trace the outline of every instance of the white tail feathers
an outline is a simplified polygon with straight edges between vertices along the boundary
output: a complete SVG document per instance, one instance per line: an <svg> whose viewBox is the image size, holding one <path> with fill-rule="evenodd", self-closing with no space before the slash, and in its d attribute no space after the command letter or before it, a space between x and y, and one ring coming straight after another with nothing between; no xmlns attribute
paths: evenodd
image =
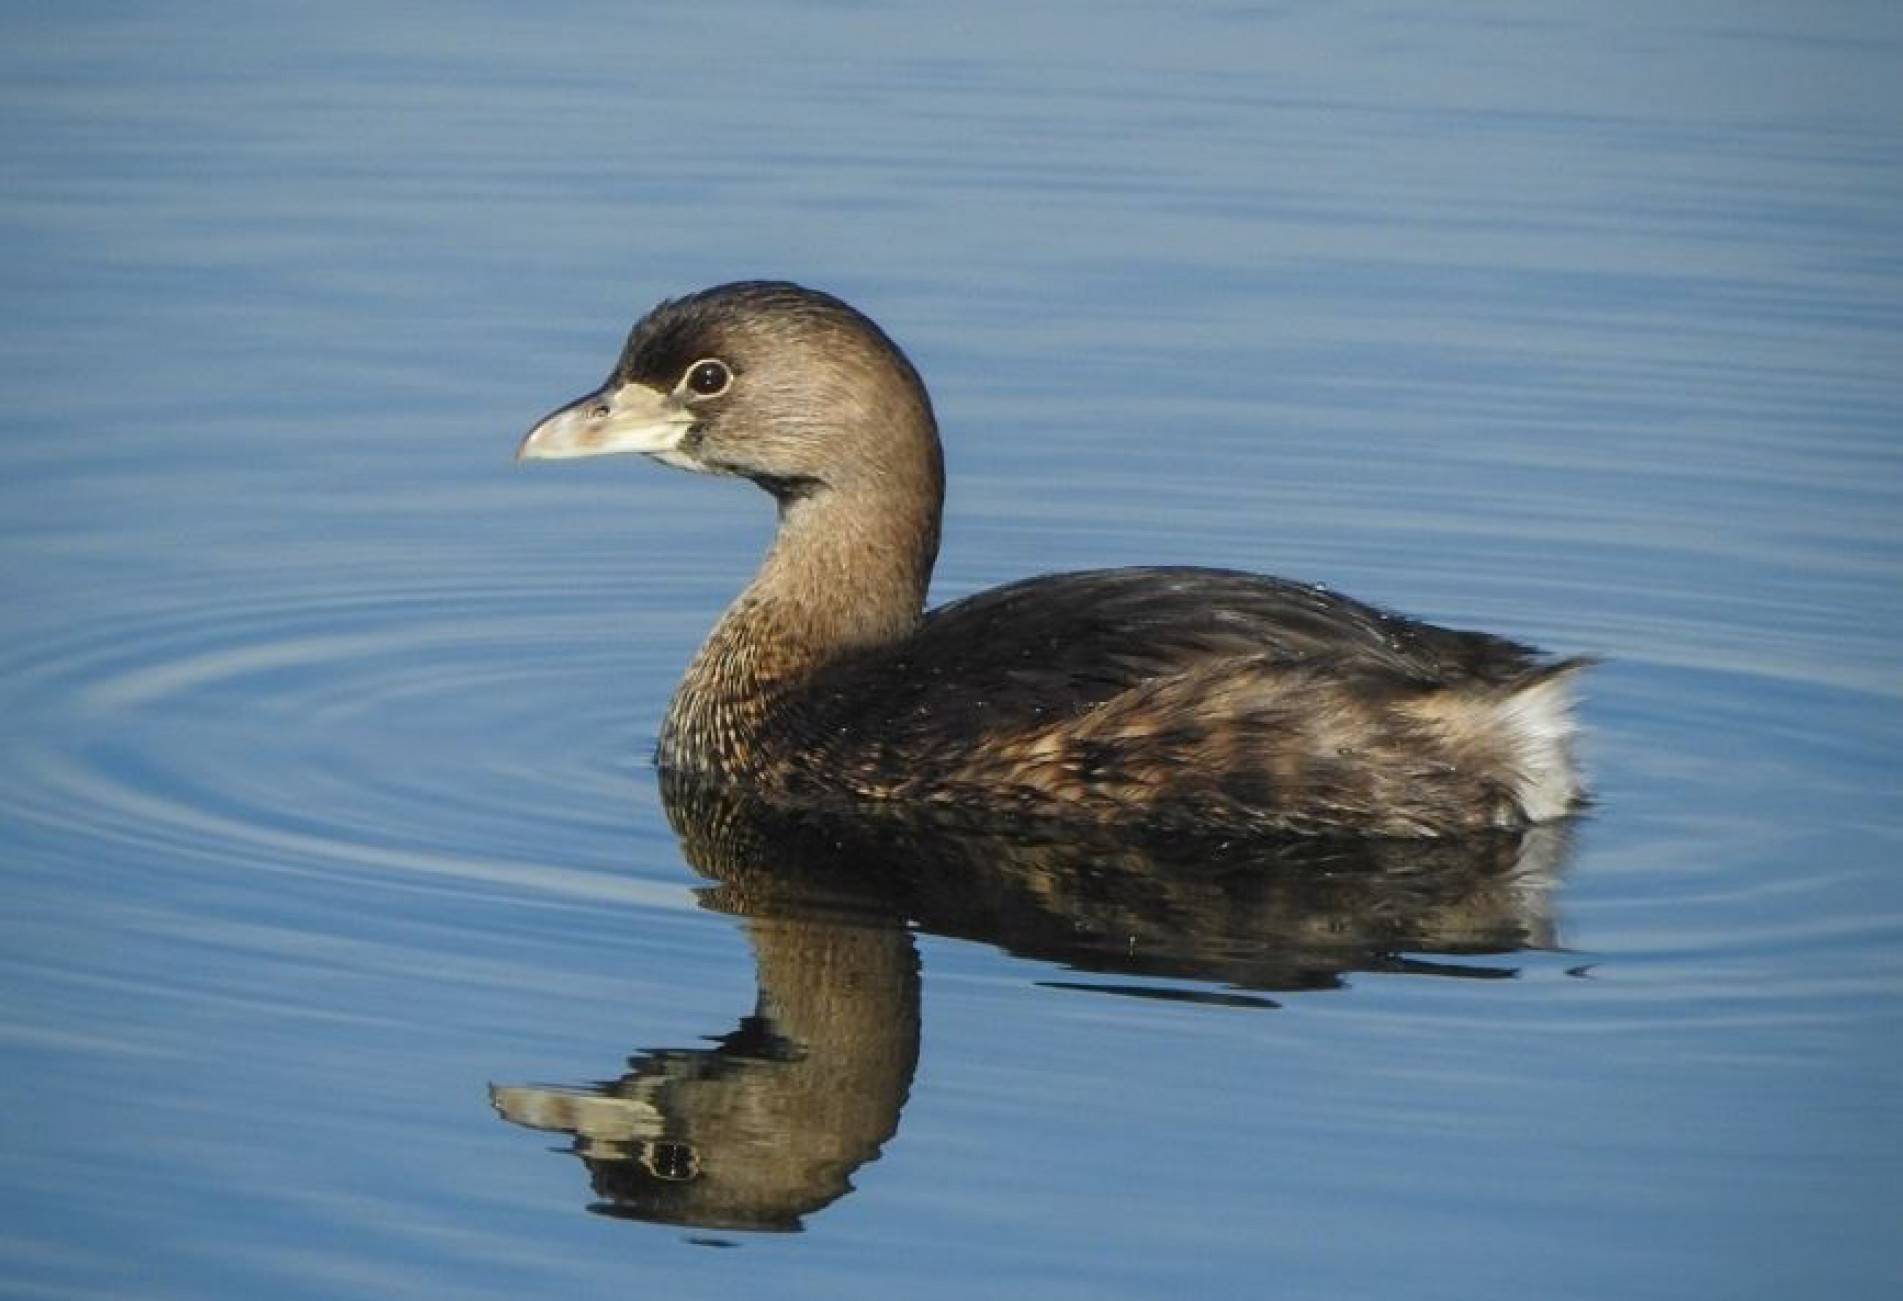
<svg viewBox="0 0 1903 1301"><path fill-rule="evenodd" d="M1553 666L1531 680L1515 686L1497 700L1495 707L1499 728L1511 748L1516 776L1514 795L1529 821L1544 822L1565 816L1581 803L1585 791L1573 755L1573 741L1578 729L1573 710L1572 678L1591 661L1570 659Z"/></svg>

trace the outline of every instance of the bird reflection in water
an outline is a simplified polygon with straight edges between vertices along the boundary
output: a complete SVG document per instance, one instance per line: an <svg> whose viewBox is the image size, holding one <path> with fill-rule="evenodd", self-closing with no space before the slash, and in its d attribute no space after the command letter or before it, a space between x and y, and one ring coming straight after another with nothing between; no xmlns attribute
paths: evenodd
<svg viewBox="0 0 1903 1301"><path fill-rule="evenodd" d="M509 1122L573 1135L573 1151L588 1168L598 1213L720 1230L788 1231L852 1189L851 1176L894 1135L918 1060L921 972L911 929L982 942L1065 970L1061 988L1270 1008L1273 993L1334 988L1353 970L1489 979L1512 977L1511 953L1555 945L1549 900L1569 847L1566 823L1452 840L1137 841L1093 828L1003 829L895 811L851 818L775 809L675 777L663 777L663 801L688 863L711 882L699 891L704 906L742 918L757 961L756 1009L711 1047L640 1052L619 1079L587 1087L493 1086L492 1103Z"/></svg>

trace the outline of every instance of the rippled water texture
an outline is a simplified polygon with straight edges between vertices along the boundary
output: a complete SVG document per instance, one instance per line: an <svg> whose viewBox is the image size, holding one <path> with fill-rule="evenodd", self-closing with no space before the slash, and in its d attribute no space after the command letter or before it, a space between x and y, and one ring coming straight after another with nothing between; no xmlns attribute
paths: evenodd
<svg viewBox="0 0 1903 1301"><path fill-rule="evenodd" d="M0 289L7 309L0 506L0 1295L24 1297L685 1296L1885 1297L1903 1294L1903 884L1903 19L1894 5L1463 3L1425 6L680 7L84 6L24 8L0 21ZM1418 851L1082 842L960 826L784 820L658 782L647 757L671 682L768 537L770 507L748 488L624 462L513 468L509 452L531 419L600 380L630 320L661 295L762 273L804 279L857 301L906 345L934 390L953 480L938 600L1036 570L1160 561L1271 568L1436 619L1602 656L1585 709L1597 808L1560 834Z"/></svg>

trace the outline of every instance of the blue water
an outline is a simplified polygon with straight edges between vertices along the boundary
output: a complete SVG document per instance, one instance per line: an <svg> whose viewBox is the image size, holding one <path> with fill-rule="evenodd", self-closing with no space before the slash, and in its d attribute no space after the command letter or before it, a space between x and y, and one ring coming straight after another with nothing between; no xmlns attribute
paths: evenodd
<svg viewBox="0 0 1903 1301"><path fill-rule="evenodd" d="M1903 1282L1903 292L1903 11L1886 3L1014 6L386 6L12 5L0 20L0 448L0 1296L681 1296L1894 1297ZM660 296L756 274L803 279L854 300L905 345L934 389L952 484L937 600L1040 569L1169 561L1275 569L1436 619L1602 656L1584 712L1597 806L1566 844L1511 869L1357 870L1326 889L1293 864L1217 884L1089 847L873 846L874 879L809 895L834 862L769 828L741 849L675 834L647 756L671 682L766 541L772 511L751 489L626 461L516 469L508 457L530 420L600 380L629 322ZM645 1220L612 1189L645 1160L674 1194L787 1178L773 1225ZM919 872L963 853L952 883Z"/></svg>

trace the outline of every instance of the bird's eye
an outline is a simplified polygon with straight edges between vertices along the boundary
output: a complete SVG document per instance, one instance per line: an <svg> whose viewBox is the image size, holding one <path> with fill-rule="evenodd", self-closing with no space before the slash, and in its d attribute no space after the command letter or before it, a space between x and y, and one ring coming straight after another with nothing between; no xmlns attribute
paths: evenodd
<svg viewBox="0 0 1903 1301"><path fill-rule="evenodd" d="M709 359L695 362L688 370L685 381L688 388L697 395L705 397L714 396L724 391L731 384L732 374L726 364L716 359Z"/></svg>

